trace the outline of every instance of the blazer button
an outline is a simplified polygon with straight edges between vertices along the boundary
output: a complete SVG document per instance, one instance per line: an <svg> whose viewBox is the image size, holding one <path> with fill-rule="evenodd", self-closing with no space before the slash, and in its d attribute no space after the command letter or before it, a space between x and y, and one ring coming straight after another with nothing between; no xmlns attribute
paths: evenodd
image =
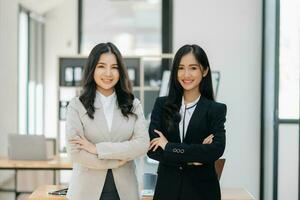
<svg viewBox="0 0 300 200"><path fill-rule="evenodd" d="M180 165L179 169L182 170L183 169Z"/></svg>

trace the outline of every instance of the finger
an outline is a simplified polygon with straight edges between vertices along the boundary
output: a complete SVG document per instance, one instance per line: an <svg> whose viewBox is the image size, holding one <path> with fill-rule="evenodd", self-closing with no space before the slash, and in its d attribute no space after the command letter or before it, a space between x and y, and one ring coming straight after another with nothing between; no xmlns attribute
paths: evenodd
<svg viewBox="0 0 300 200"><path fill-rule="evenodd" d="M164 135L162 133L162 132L159 131L155 129L154 132L155 132L160 136Z"/></svg>
<svg viewBox="0 0 300 200"><path fill-rule="evenodd" d="M211 135L210 135L204 139L209 139L213 137L212 133Z"/></svg>
<svg viewBox="0 0 300 200"><path fill-rule="evenodd" d="M151 149L156 145L157 145L158 141L153 142L150 146L150 150Z"/></svg>
<svg viewBox="0 0 300 200"><path fill-rule="evenodd" d="M205 138L203 142L203 144L208 144L210 139L209 138Z"/></svg>
<svg viewBox="0 0 300 200"><path fill-rule="evenodd" d="M158 144L154 147L153 151L156 151L159 146Z"/></svg>
<svg viewBox="0 0 300 200"><path fill-rule="evenodd" d="M152 143L160 139L159 136L158 138L154 138L154 139L149 142Z"/></svg>
<svg viewBox="0 0 300 200"><path fill-rule="evenodd" d="M81 137L82 139L87 141L86 137L83 135Z"/></svg>
<svg viewBox="0 0 300 200"><path fill-rule="evenodd" d="M164 137L164 136L161 132L157 131L157 133L160 137Z"/></svg>
<svg viewBox="0 0 300 200"><path fill-rule="evenodd" d="M72 139L75 140L81 141L84 140L80 137L82 136L80 136L77 138Z"/></svg>
<svg viewBox="0 0 300 200"><path fill-rule="evenodd" d="M157 142L153 143L153 144L151 148L151 150L152 148L154 152L157 148L157 147L159 144L158 143L160 142Z"/></svg>
<svg viewBox="0 0 300 200"><path fill-rule="evenodd" d="M204 144L210 144L214 141L210 138L208 139L206 139Z"/></svg>
<svg viewBox="0 0 300 200"><path fill-rule="evenodd" d="M71 144L81 144L81 142L79 141L70 141Z"/></svg>
<svg viewBox="0 0 300 200"><path fill-rule="evenodd" d="M207 144L208 140L212 139L214 136L212 134L210 135L204 139L203 144Z"/></svg>
<svg viewBox="0 0 300 200"><path fill-rule="evenodd" d="M155 144L155 142L153 141L151 141L149 149L152 149Z"/></svg>
<svg viewBox="0 0 300 200"><path fill-rule="evenodd" d="M154 143L150 144L149 149L150 150L153 148L154 144L152 144Z"/></svg>
<svg viewBox="0 0 300 200"><path fill-rule="evenodd" d="M208 138L214 138L214 135L212 134L208 136L210 137Z"/></svg>
<svg viewBox="0 0 300 200"><path fill-rule="evenodd" d="M152 145L160 141L158 140L160 139L155 139L157 140L153 140L151 143L150 141L150 145Z"/></svg>
<svg viewBox="0 0 300 200"><path fill-rule="evenodd" d="M79 138L71 138L73 139L69 139L69 141L77 141L82 139Z"/></svg>

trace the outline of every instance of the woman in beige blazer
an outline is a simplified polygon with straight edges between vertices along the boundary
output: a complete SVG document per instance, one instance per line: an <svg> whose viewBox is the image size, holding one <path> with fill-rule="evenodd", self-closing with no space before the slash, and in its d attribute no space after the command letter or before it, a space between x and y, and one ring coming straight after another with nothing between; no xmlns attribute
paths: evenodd
<svg viewBox="0 0 300 200"><path fill-rule="evenodd" d="M91 52L88 58L84 73L83 82L83 91L80 97L76 97L70 101L67 112L66 130L67 144L67 151L71 158L73 163L73 168L72 175L67 196L70 200L139 200L138 184L135 169L134 159L146 153L149 146L149 138L146 127L146 123L140 102L134 98L127 71L120 53L116 46L111 43L102 43L95 46Z"/></svg>

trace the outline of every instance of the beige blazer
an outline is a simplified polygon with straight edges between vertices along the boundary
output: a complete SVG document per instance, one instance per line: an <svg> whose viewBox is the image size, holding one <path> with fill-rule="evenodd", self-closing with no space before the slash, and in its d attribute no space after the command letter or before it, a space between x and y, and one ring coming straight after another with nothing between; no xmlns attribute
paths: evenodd
<svg viewBox="0 0 300 200"><path fill-rule="evenodd" d="M80 101L78 96L70 101L67 111L66 131L67 151L73 163L73 167L71 179L67 196L71 200L99 200L106 177L107 169L112 169L113 174L116 186L121 200L139 200L138 183L135 168L134 159L146 153L149 146L149 137L146 127L146 123L141 104L137 98L133 103L133 111L138 117L130 116L127 118L124 117L117 105L115 106L111 131L109 132L102 107L101 101L95 101L95 109L94 120L90 119L87 114L86 110ZM90 141L96 145L98 155L92 154L84 150L79 150L77 145L68 143L68 140L78 137L78 135L84 135ZM125 164L119 160L126 160L129 161Z"/></svg>

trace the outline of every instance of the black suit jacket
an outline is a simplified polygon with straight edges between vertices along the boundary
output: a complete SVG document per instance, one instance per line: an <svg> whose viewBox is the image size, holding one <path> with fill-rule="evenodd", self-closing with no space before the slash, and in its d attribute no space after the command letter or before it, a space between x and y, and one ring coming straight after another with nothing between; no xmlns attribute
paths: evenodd
<svg viewBox="0 0 300 200"><path fill-rule="evenodd" d="M163 123L164 113L164 108L166 101L166 97L159 97L156 101L151 116L151 122L149 128L150 140L159 136L153 131L156 129L162 132L167 139L168 143L164 150L160 148L155 151L150 150L147 155L153 159L159 161L157 184L155 189L154 200L221 200L219 183L215 169L214 162L223 154L225 147L225 130L224 126L226 114L226 105L209 100L201 96L194 111L187 130L183 143L181 143L178 121L172 131L167 131L167 126ZM213 144L202 144L203 140L210 134L214 134ZM192 162L199 162L204 164L200 166L189 165Z"/></svg>

